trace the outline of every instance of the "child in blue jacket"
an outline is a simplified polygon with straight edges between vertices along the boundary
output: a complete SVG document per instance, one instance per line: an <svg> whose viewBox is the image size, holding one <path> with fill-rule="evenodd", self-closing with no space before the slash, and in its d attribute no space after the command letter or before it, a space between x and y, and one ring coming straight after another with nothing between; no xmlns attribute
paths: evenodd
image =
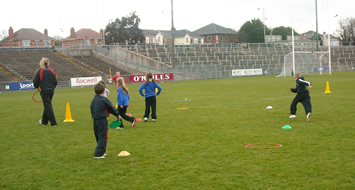
<svg viewBox="0 0 355 190"><path fill-rule="evenodd" d="M123 78L118 78L117 81L117 105L118 105L117 109L121 118L125 119L127 121L131 122L133 127L136 125L136 119L127 115L126 114L127 108L129 104L129 96L128 89L125 84ZM122 121L121 127L120 125L119 129L124 129L123 122Z"/></svg>
<svg viewBox="0 0 355 190"><path fill-rule="evenodd" d="M145 112L143 118L144 116L144 122L148 122L147 121L149 117L150 111L150 108L152 112L151 117L154 123L157 117L156 112L156 96L160 94L162 89L158 83L157 84L153 78L153 77L152 73L147 73L146 76L146 82L141 85L139 89L139 93L143 96L145 97ZM156 93L156 89L157 87L158 91ZM144 88L144 92L143 94L143 90Z"/></svg>

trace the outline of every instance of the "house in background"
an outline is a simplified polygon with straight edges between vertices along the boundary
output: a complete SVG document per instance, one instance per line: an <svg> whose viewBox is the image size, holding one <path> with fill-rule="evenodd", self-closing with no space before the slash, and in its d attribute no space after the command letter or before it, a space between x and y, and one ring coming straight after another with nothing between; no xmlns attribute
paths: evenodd
<svg viewBox="0 0 355 190"><path fill-rule="evenodd" d="M205 43L237 43L237 32L231 29L226 28L213 23L210 24L194 31L194 33L195 33L203 37L204 44Z"/></svg>
<svg viewBox="0 0 355 190"><path fill-rule="evenodd" d="M75 29L72 27L70 30L70 36L69 36L62 41L64 47L71 46L75 46L76 44L80 44L84 43L85 44L98 45L102 45L103 37L103 31L101 28L100 33L99 33L91 29L80 29L79 31L75 32Z"/></svg>
<svg viewBox="0 0 355 190"><path fill-rule="evenodd" d="M149 45L171 45L172 38L171 31L169 30L158 30L160 31L154 30L143 30L143 33L146 39L146 44ZM193 32L186 30L176 30L174 33L174 45L192 45L203 44L203 37Z"/></svg>
<svg viewBox="0 0 355 190"><path fill-rule="evenodd" d="M48 36L48 30L46 29L44 30L44 34L37 31L33 29L27 28L21 29L17 31L14 34L12 26L9 29L9 36L0 42L0 46L5 47L53 47L54 45L54 38Z"/></svg>
<svg viewBox="0 0 355 190"><path fill-rule="evenodd" d="M198 34L197 33L186 30L178 30L174 32L174 39L175 45L199 45L204 43L204 41L203 37Z"/></svg>
<svg viewBox="0 0 355 190"><path fill-rule="evenodd" d="M143 35L144 35L146 39L145 43L148 45L170 45L171 43L170 31L156 30L147 30L143 29Z"/></svg>

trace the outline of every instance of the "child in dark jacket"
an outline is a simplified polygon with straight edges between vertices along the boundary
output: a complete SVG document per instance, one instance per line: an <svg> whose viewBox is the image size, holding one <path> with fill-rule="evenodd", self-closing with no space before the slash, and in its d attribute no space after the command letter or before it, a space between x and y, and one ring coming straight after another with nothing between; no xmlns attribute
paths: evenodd
<svg viewBox="0 0 355 190"><path fill-rule="evenodd" d="M93 124L94 132L97 143L97 145L94 154L94 158L97 159L105 158L106 154L105 155L107 143L108 126L107 117L109 117L109 112L117 117L118 117L119 113L118 112L109 100L104 96L105 92L105 87L102 83L98 83L94 85L94 89L96 94L92 100L90 105L91 113L93 120Z"/></svg>
<svg viewBox="0 0 355 190"><path fill-rule="evenodd" d="M310 121L312 114L312 110L311 101L310 103L311 98L308 91L307 87L308 85L308 88L312 88L312 84L304 79L305 78L300 76L302 75L299 73L295 73L294 78L294 79L296 82L296 88L294 88L290 86L289 88L292 92L297 93L296 97L293 100L290 106L290 110L291 116L288 118L296 118L297 105L299 101L300 102L303 104L305 110L306 116L306 120L309 121Z"/></svg>
<svg viewBox="0 0 355 190"><path fill-rule="evenodd" d="M141 85L139 89L139 93L143 96L145 97L145 112L143 118L144 116L144 122L147 122L148 119L150 114L150 107L152 112L151 114L152 120L154 123L157 117L156 112L156 96L160 94L162 90L162 89L159 84L154 81L152 73L147 73L146 76L146 82ZM144 92L143 94L143 90L144 88ZM157 93L156 91L157 88Z"/></svg>

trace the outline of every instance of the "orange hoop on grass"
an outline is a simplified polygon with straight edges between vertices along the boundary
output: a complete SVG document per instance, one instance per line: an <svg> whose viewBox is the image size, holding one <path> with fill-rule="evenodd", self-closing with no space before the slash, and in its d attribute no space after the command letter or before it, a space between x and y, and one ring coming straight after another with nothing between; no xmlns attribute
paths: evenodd
<svg viewBox="0 0 355 190"><path fill-rule="evenodd" d="M268 143L266 144L273 145L278 145L276 146L261 147L257 146L254 145L259 145L263 143L254 143L252 144L245 144L244 147L249 148L254 148L267 149L274 148L278 148L282 147L282 145L277 143Z"/></svg>

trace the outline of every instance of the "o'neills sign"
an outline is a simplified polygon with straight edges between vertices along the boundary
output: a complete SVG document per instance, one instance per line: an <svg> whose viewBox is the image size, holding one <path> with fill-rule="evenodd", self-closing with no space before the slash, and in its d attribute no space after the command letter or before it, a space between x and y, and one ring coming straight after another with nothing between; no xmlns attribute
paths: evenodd
<svg viewBox="0 0 355 190"><path fill-rule="evenodd" d="M100 81L101 79L102 81L102 77L84 77L82 78L71 78L71 86L83 86L94 85Z"/></svg>
<svg viewBox="0 0 355 190"><path fill-rule="evenodd" d="M173 77L173 73L165 73L163 74L153 74L153 79L158 82L161 81L173 80L174 79ZM133 83L140 82L145 82L146 80L146 75L133 75L129 76L129 81Z"/></svg>

